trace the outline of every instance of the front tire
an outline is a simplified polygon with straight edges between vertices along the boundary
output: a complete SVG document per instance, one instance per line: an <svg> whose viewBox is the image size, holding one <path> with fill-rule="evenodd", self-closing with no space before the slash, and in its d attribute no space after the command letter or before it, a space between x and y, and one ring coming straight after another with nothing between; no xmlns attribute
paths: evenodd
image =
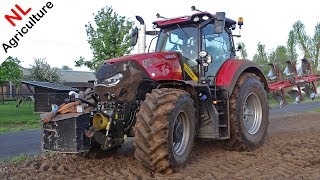
<svg viewBox="0 0 320 180"><path fill-rule="evenodd" d="M231 150L253 150L261 146L264 142L268 127L269 121L269 111L267 98L266 93L261 82L259 77L254 74L250 73L245 73L239 78L230 98L230 139L223 142L224 147Z"/></svg>
<svg viewBox="0 0 320 180"><path fill-rule="evenodd" d="M133 143L135 150L135 157L141 164L149 170L166 174L171 172L184 165L189 158L193 148L196 128L197 125L195 115L195 109L193 103L193 101L188 93L182 90L174 89L168 89L164 88L162 89L154 89L151 93L147 93L145 101L141 104L141 108L137 114L137 121L134 128L135 136Z"/></svg>

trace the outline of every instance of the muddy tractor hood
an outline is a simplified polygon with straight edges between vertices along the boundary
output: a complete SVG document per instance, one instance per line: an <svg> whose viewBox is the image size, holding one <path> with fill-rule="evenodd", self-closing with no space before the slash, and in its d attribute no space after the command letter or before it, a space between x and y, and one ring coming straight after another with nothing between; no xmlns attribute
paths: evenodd
<svg viewBox="0 0 320 180"><path fill-rule="evenodd" d="M150 78L154 80L181 80L182 78L182 71L180 63L179 56L176 52L156 52L152 53L149 53L130 55L112 59L106 61L105 64L111 64L123 62L128 61L134 61L140 65L147 73Z"/></svg>
<svg viewBox="0 0 320 180"><path fill-rule="evenodd" d="M108 60L103 64L101 66L96 75L97 81L95 85L95 90L98 95L103 98L107 92L107 94L114 94L116 99L119 101L129 101L135 99L135 93L141 83L145 81L172 80L182 80L182 72L179 57L177 53L173 52L165 52L161 53L159 52L157 53L153 53L141 54L126 56Z"/></svg>

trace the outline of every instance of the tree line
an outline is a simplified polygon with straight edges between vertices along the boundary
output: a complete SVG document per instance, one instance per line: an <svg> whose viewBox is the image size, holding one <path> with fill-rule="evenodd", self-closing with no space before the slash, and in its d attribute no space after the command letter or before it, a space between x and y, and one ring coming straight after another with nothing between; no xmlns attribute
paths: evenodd
<svg viewBox="0 0 320 180"><path fill-rule="evenodd" d="M288 36L287 45L279 45L274 49L269 52L266 51L266 46L260 42L257 44L257 48L256 52L253 57L252 61L258 64L262 67L264 73L268 72L269 68L268 63L278 63L284 70L286 61L297 61L298 55L297 51L300 50L303 54L303 58L307 59L310 62L314 72L318 72L320 57L319 58L320 48L320 23L317 23L314 29L314 35L312 36L308 35L305 30L305 26L302 21L298 21L293 24L291 31L289 31ZM240 52L242 58L247 59L247 54L244 43L238 43L243 47Z"/></svg>

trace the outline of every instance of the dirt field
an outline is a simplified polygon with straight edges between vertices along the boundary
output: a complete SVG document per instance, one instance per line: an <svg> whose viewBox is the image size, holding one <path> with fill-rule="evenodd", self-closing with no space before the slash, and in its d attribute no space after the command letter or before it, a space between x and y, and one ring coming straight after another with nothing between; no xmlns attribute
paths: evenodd
<svg viewBox="0 0 320 180"><path fill-rule="evenodd" d="M75 155L52 155L44 157L38 157L19 164L4 164L0 165L0 179L94 179L164 179L320 179L320 113L305 113L301 114L292 114L287 117L277 118L270 119L269 133L263 147L253 152L233 152L224 150L213 143L203 142L197 143L191 160L183 169L169 176L163 176L159 174L151 174L143 170L137 165L133 155L133 150L131 145L121 149L112 156L107 156L101 159L95 160L87 160Z"/></svg>

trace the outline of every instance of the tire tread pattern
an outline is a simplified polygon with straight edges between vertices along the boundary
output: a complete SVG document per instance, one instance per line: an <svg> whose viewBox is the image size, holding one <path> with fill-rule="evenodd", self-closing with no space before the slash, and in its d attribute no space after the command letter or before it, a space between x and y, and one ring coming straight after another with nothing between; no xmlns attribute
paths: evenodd
<svg viewBox="0 0 320 180"><path fill-rule="evenodd" d="M172 172L170 161L169 152L169 145L167 139L169 131L169 123L167 119L169 115L173 110L178 99L183 96L190 96L186 91L175 89L161 88L163 89L155 89L151 91L153 92L147 94L145 101L141 103L140 109L137 115L137 119L136 124L134 128L135 136L133 143L135 150L134 156L140 163L144 167L149 170L152 171L168 174Z"/></svg>
<svg viewBox="0 0 320 180"><path fill-rule="evenodd" d="M237 101L239 97L239 93L241 88L246 81L250 79L256 79L260 82L260 77L259 77L253 73L244 73L244 74L240 76L230 98L230 138L229 140L225 140L221 142L223 147L229 150L244 151L252 150L255 148L253 147L249 147L246 142L245 142L241 136L240 128L237 119L237 112L238 114L237 107ZM263 136L265 137L267 131L265 131ZM263 142L262 140L259 145L257 147L261 145Z"/></svg>

